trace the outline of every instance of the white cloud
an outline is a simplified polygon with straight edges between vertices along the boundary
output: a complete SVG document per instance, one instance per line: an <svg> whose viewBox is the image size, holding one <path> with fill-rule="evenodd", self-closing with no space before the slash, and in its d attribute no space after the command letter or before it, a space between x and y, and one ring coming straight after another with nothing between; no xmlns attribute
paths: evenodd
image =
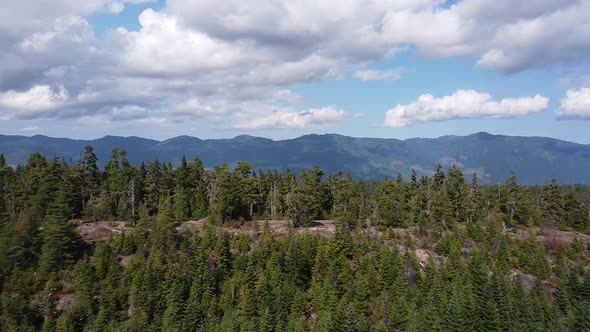
<svg viewBox="0 0 590 332"><path fill-rule="evenodd" d="M200 70L228 68L244 63L249 60L263 60L259 58L254 59L259 52L253 46L246 43L231 43L213 38L202 32L189 29L181 24L177 18L161 12L156 12L151 9L146 9L139 17L141 31L128 31L122 28L117 29L115 37L121 41L122 49L119 55L121 63L128 69L138 73L159 74L183 74L194 73Z"/></svg>
<svg viewBox="0 0 590 332"><path fill-rule="evenodd" d="M554 1L544 1L550 4L551 11L542 12L538 15L530 15L526 18L520 17L511 21L497 25L489 41L486 45L478 62L478 66L489 69L501 70L509 72L518 71L532 67L560 63L578 63L587 62L586 55L590 50L590 41L587 37L590 33L590 1L566 1L559 4Z"/></svg>
<svg viewBox="0 0 590 332"><path fill-rule="evenodd" d="M112 121L110 117L106 114L98 114L96 115L86 115L79 117L76 121L77 124L82 126L91 128L100 127L106 127L111 125Z"/></svg>
<svg viewBox="0 0 590 332"><path fill-rule="evenodd" d="M426 94L419 96L417 100L409 104L403 105L399 104L387 111L385 119L385 126L394 128L411 126L419 123L457 119L489 117L515 117L543 111L548 107L549 98L538 95L533 97L509 98L498 101L493 100L491 95L470 90L459 90L451 95L440 98L436 98L430 94Z"/></svg>
<svg viewBox="0 0 590 332"><path fill-rule="evenodd" d="M174 119L196 120L231 128L237 123L261 128L276 124L280 129L315 124L323 117L318 114L306 115L295 110L304 97L292 92L297 85L353 75L363 81L400 79L402 70L367 70L373 63L395 56L400 50L409 49L427 57L467 56L473 58L481 68L511 72L534 67L562 64L587 64L590 51L590 0L544 0L521 2L506 0L463 0L451 5L442 0L364 0L344 2L335 0L282 2L271 0L253 0L247 3L237 0L215 1L166 0L163 10L146 9L138 18L140 25L139 32L120 28L107 34L106 38L97 38L86 17L96 13L119 13L131 4L149 2L145 0L60 0L50 1L23 0L6 2L0 12L0 97L0 115L21 118L50 117L73 117L113 122L139 117L144 120L175 115ZM517 105L487 100L504 110ZM468 117L466 111L452 117ZM507 116L491 112L493 116Z"/></svg>
<svg viewBox="0 0 590 332"><path fill-rule="evenodd" d="M21 129L22 131L29 132L35 132L39 131L39 127L37 126L28 126L30 127L25 127Z"/></svg>
<svg viewBox="0 0 590 332"><path fill-rule="evenodd" d="M119 10L122 5L129 4L137 4L154 2L154 0L55 0L48 1L29 0L21 0L17 1L3 1L0 13L0 39L16 40L20 37L25 36L44 28L49 25L52 25L56 18L70 16L84 17L95 13L104 11L111 12L115 9Z"/></svg>
<svg viewBox="0 0 590 332"><path fill-rule="evenodd" d="M109 3L106 6L107 10L111 13L116 14L122 13L125 8L125 6L123 3L116 1Z"/></svg>
<svg viewBox="0 0 590 332"><path fill-rule="evenodd" d="M264 129L276 129L280 128L293 129L301 129L314 126L333 123L337 122L343 119L345 114L343 110L339 110L332 106L316 109L310 109L306 111L280 110L275 110L270 113L266 112L262 113L255 117L250 117L246 120L237 123L234 127L240 129L247 129L251 130Z"/></svg>
<svg viewBox="0 0 590 332"><path fill-rule="evenodd" d="M294 104L299 102L303 100L305 98L304 97L288 89L284 89L275 92L272 97L272 100L277 103L282 104Z"/></svg>
<svg viewBox="0 0 590 332"><path fill-rule="evenodd" d="M399 68L400 69L388 70L357 70L354 75L358 79L365 82L368 81L389 81L400 80L403 69Z"/></svg>
<svg viewBox="0 0 590 332"><path fill-rule="evenodd" d="M571 89L567 91L565 96L562 98L560 107L557 112L558 118L568 118L583 119L590 120L590 88L581 88L577 90Z"/></svg>
<svg viewBox="0 0 590 332"><path fill-rule="evenodd" d="M112 120L118 121L142 119L148 117L148 110L140 106L134 105L126 105L122 107L116 107L112 108L111 112L110 112Z"/></svg>
<svg viewBox="0 0 590 332"><path fill-rule="evenodd" d="M68 91L62 86L55 91L50 86L44 85L36 85L26 91L19 92L14 90L0 93L0 110L9 111L16 111L17 115L21 115L26 117L60 108L66 106L70 100Z"/></svg>
<svg viewBox="0 0 590 332"><path fill-rule="evenodd" d="M531 67L564 62L588 62L585 56L590 46L590 40L586 37L590 32L590 0L544 0L515 3L509 0L464 0L451 5L439 0L409 1L395 1L391 0L342 2L333 0L320 2L307 0L286 4L269 0L260 0L246 3L236 0L218 2L206 1L168 0L167 11L180 18L190 27L220 39L232 41L251 41L262 47L272 47L279 51L289 51L293 55L319 53L330 58L340 57L352 61L378 60L391 55L391 50L409 45L425 56L443 57L452 56L472 56L479 59L479 66L508 72L521 70Z"/></svg>
<svg viewBox="0 0 590 332"><path fill-rule="evenodd" d="M56 19L52 28L42 32L37 32L26 38L20 43L21 50L26 53L39 53L48 50L48 48L54 46L65 39L67 42L80 43L86 42L91 34L88 23L83 18L72 16L65 17L61 17Z"/></svg>
<svg viewBox="0 0 590 332"><path fill-rule="evenodd" d="M173 107L172 112L173 115L184 116L193 116L198 117L212 115L223 115L226 111L225 107L219 105L215 106L204 103L197 98L191 98L180 103Z"/></svg>

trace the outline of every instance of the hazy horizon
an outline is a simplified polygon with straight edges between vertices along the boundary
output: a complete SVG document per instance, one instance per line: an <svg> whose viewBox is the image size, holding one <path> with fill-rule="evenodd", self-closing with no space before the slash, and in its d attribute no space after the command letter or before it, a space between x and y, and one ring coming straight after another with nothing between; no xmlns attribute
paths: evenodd
<svg viewBox="0 0 590 332"><path fill-rule="evenodd" d="M202 137L198 136L181 134L174 136L161 139L136 135L111 135L107 134L102 136L88 138L76 137L54 136L39 134L29 135L17 134L13 135L0 133L0 135L9 136L31 137L40 136L58 139L66 139L86 141L91 141L101 139L107 137L113 137L130 138L134 137L162 142L180 137L189 137L204 140L214 140L233 139L242 136L246 136L271 140L276 141L290 140L310 135L333 135L356 138L371 139L393 139L402 141L412 139L435 139L447 136L453 136L462 137L480 134L489 134L495 136L502 136L515 137L532 138L536 137L553 139L586 145L590 144L590 141L582 142L547 136L531 135L508 135L484 131L465 134L466 135L456 135L452 134L428 137L426 136L417 136L404 138L390 137L364 136L352 136L333 132L319 133L313 133L291 136L293 137L277 138L267 137L251 133L243 133L232 136L216 137Z"/></svg>

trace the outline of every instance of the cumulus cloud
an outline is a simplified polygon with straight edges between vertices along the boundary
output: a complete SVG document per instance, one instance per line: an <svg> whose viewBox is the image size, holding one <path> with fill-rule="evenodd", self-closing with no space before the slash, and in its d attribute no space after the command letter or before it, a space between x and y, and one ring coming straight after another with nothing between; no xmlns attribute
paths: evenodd
<svg viewBox="0 0 590 332"><path fill-rule="evenodd" d="M490 69L497 69L510 72L522 70L527 68L555 63L576 63L585 62L584 58L590 50L590 40L586 37L590 32L590 5L590 1L567 1L560 3L553 1L546 1L547 5L555 11L548 11L540 15L513 21L498 25L478 62L479 66ZM551 40L550 46L546 41Z"/></svg>
<svg viewBox="0 0 590 332"><path fill-rule="evenodd" d="M140 119L148 117L148 110L140 106L136 105L126 105L122 107L116 107L112 108L111 113L111 119L115 121L122 120L133 120Z"/></svg>
<svg viewBox="0 0 590 332"><path fill-rule="evenodd" d="M0 93L0 110L9 111L16 111L18 116L29 117L49 111L57 109L66 105L69 101L69 92L62 86L57 89L57 91L46 85L36 85L26 91L22 91L8 90L10 91Z"/></svg>
<svg viewBox="0 0 590 332"><path fill-rule="evenodd" d="M234 41L247 40L264 47L271 46L278 50L289 50L292 55L315 52L319 52L330 57L344 57L351 61L363 61L379 59L391 55L391 51L406 45L412 46L420 53L426 56L441 57L466 55L479 58L478 66L510 72L542 65L567 62L586 62L584 55L588 53L590 42L586 37L590 31L590 0L545 0L518 3L508 0L465 0L452 4L437 0L411 1L358 1L345 4L334 0L321 2L306 0L287 5L268 0L257 0L254 5L236 0L220 2L204 1L168 0L167 11L182 19L187 25L221 39Z"/></svg>
<svg viewBox="0 0 590 332"><path fill-rule="evenodd" d="M389 70L357 70L354 75L358 79L364 82L369 81L389 81L400 80L403 69L399 69Z"/></svg>
<svg viewBox="0 0 590 332"><path fill-rule="evenodd" d="M567 91L565 96L562 98L560 107L557 112L558 117L560 118L581 119L590 120L590 88L581 88L577 90L571 89Z"/></svg>
<svg viewBox="0 0 590 332"><path fill-rule="evenodd" d="M305 98L299 94L295 93L292 91L288 89L284 89L275 92L272 97L272 100L280 104L293 104L301 101Z"/></svg>
<svg viewBox="0 0 590 332"><path fill-rule="evenodd" d="M27 35L53 23L56 18L68 16L77 16L82 17L99 12L121 12L126 4L137 4L154 2L154 0L86 0L82 1L64 0L41 1L35 0L21 0L19 1L4 1L0 13L0 41L4 39L9 39L13 41L18 38Z"/></svg>
<svg viewBox="0 0 590 332"><path fill-rule="evenodd" d="M217 68L229 68L244 63L259 53L253 46L246 43L231 43L213 38L202 32L189 29L181 24L177 18L173 16L147 9L139 15L140 31L128 31L123 28L117 29L115 37L121 40L120 60L124 66L130 70L141 73L164 74L177 74Z"/></svg>
<svg viewBox="0 0 590 332"><path fill-rule="evenodd" d="M216 106L211 105L203 102L197 98L191 98L178 104L173 107L172 112L173 115L182 116L191 116L198 117L210 115L221 115L226 112L226 108L220 105Z"/></svg>
<svg viewBox="0 0 590 332"><path fill-rule="evenodd" d="M409 104L404 105L399 104L387 111L385 119L385 126L395 128L411 126L419 123L457 119L489 117L515 117L543 111L548 107L549 98L538 95L532 97L512 98L503 99L499 101L493 100L492 96L486 93L482 93L471 90L459 90L451 95L440 98L437 98L430 94L426 94L419 96L417 100Z"/></svg>
<svg viewBox="0 0 590 332"><path fill-rule="evenodd" d="M279 128L294 129L301 129L314 126L338 122L344 118L345 112L332 106L316 109L310 109L306 111L276 110L269 114L265 114L258 117L251 118L240 122L234 126L235 128L252 130L263 129L275 129Z"/></svg>
<svg viewBox="0 0 590 332"><path fill-rule="evenodd" d="M441 0L313 1L279 2L271 0L254 0L247 3L239 0L211 1L167 0L161 10L145 9L138 18L140 29L134 32L121 26L98 39L87 17L97 13L121 13L129 5L150 0L61 0L47 1L23 0L6 2L0 12L0 85L0 116L13 118L70 117L102 122L160 119L167 117L211 121L230 128L238 124L245 128L293 128L321 123L319 119L326 118L332 123L343 118L335 109L322 113L321 104L311 113L297 111L297 105L305 98L292 91L297 85L352 75L361 81L401 79L402 70L368 70L372 63L393 57L401 50L409 49L425 57L468 56L482 68L507 72L564 63L586 64L590 50L590 0L545 0L521 2L506 0L462 0L452 4ZM493 113L489 109L518 109L517 98L510 102L479 101L481 116L509 116L504 112ZM468 110L450 117L468 117ZM542 97L531 97L533 101L540 103ZM500 106L481 106L495 103Z"/></svg>
<svg viewBox="0 0 590 332"><path fill-rule="evenodd" d="M106 7L108 11L114 14L118 14L122 12L125 8L125 6L123 3L116 1L109 3Z"/></svg>

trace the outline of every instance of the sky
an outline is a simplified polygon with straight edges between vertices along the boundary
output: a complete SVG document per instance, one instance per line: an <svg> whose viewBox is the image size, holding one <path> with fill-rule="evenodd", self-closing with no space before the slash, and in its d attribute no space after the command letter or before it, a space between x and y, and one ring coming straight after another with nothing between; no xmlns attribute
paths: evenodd
<svg viewBox="0 0 590 332"><path fill-rule="evenodd" d="M453 1L431 0L301 0L297 1L245 0L21 0L4 2L0 7L0 135L40 135L89 139L112 135L165 139L181 135L205 138L225 138L245 134L282 140L312 133L332 133L360 137L411 138L469 134L484 131L496 134L551 137L589 144L590 136L590 0L467 0Z"/></svg>

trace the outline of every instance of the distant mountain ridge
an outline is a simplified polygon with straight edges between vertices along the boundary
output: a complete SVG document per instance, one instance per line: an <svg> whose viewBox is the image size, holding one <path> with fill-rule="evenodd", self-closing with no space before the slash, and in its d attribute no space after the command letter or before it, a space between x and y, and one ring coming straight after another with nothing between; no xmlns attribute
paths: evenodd
<svg viewBox="0 0 590 332"><path fill-rule="evenodd" d="M288 168L296 172L312 166L320 166L326 173L340 171L350 173L354 178L371 179L381 179L386 176L394 177L398 171L407 178L413 168L420 174L431 175L437 163L447 167L456 165L468 176L477 172L481 183L502 183L513 171L521 184L544 184L555 178L561 183L581 183L590 184L590 146L546 137L524 137L497 135L482 132L466 136L444 136L437 138L414 138L405 140L381 138L358 138L332 134L319 135L315 134L284 140L274 140L246 135L242 135L229 139L203 139L187 136L180 136L162 141L137 137L108 136L92 140L79 140L38 135L32 137L0 135L0 153L4 154L9 164L24 164L31 153L37 151L49 158L55 155L68 161L77 162L86 144L93 146L101 165L105 164L113 148L127 150L129 160L137 166L143 161L149 162L155 158L178 165L183 155L190 159L195 156L200 156L207 168L226 163L232 166L241 161L247 161L256 169L278 169L283 171Z"/></svg>

